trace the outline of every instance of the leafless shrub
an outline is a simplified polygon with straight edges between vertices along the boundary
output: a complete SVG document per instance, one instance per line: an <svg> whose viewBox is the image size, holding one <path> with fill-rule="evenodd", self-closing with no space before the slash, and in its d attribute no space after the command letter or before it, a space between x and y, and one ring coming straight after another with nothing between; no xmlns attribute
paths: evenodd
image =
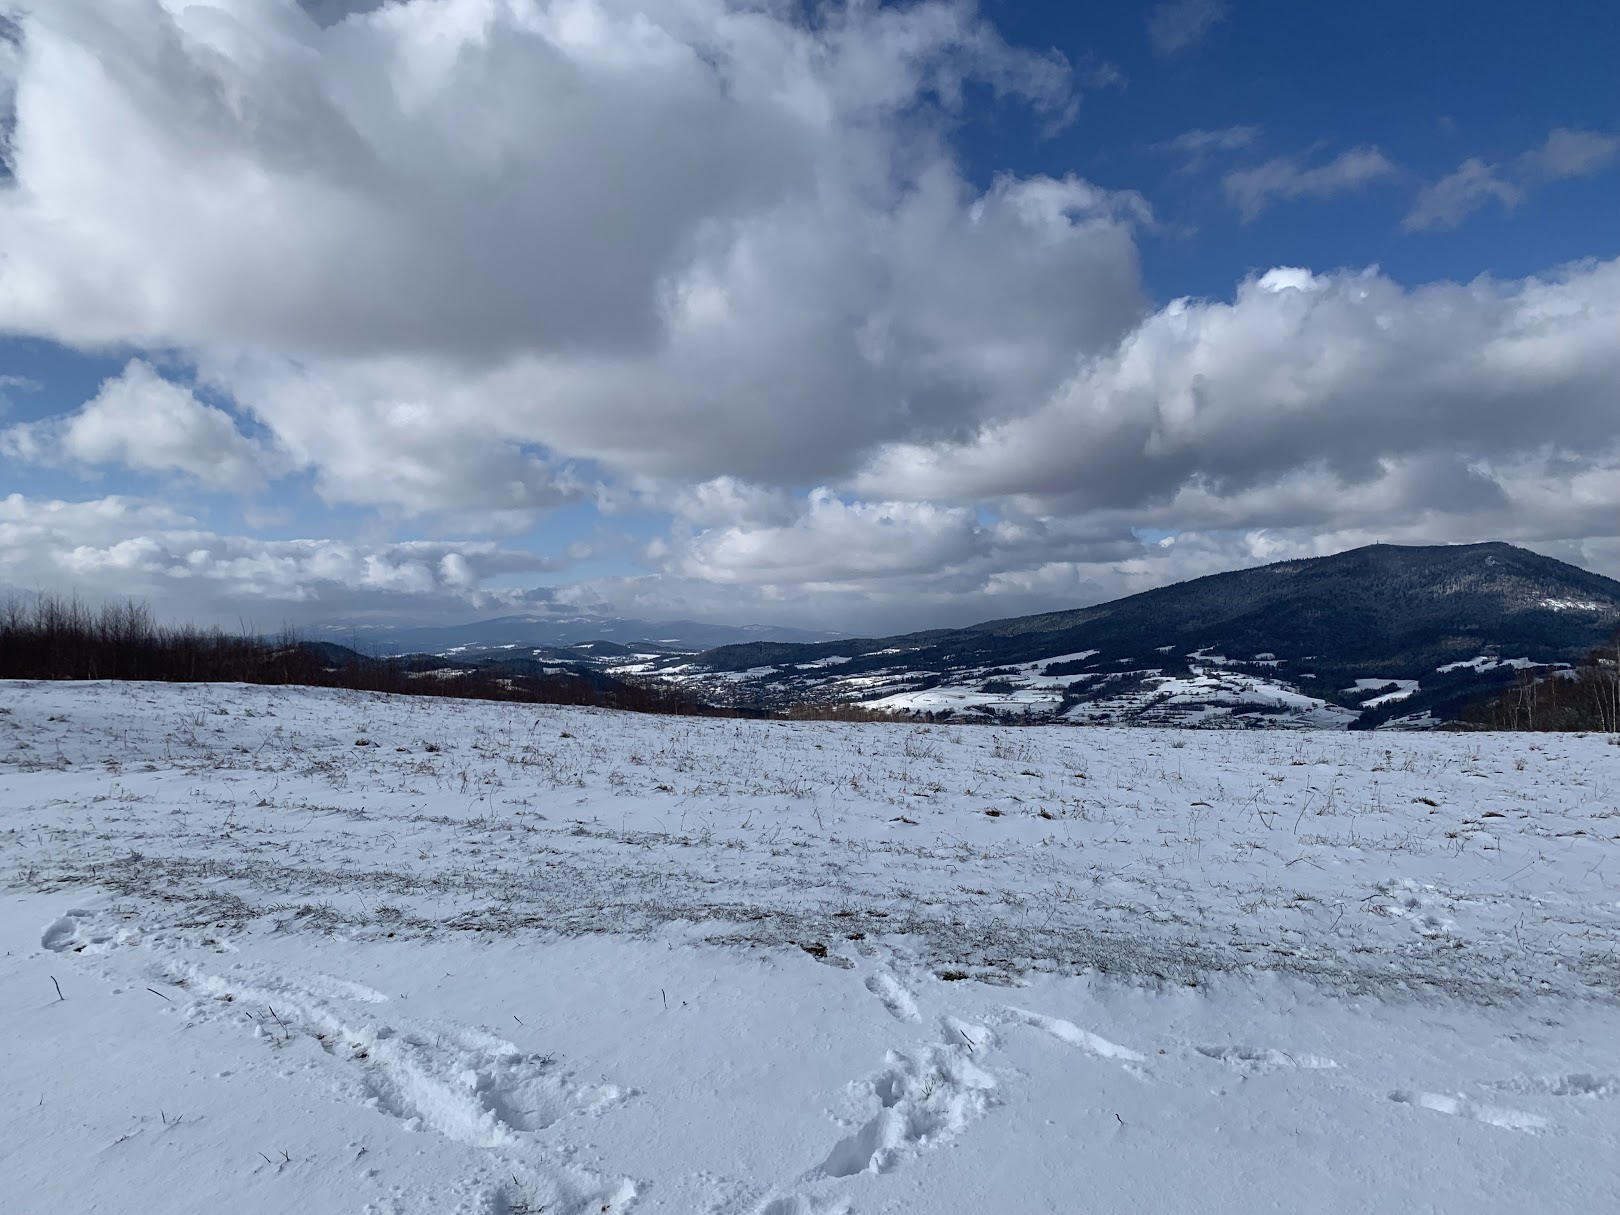
<svg viewBox="0 0 1620 1215"><path fill-rule="evenodd" d="M1620 628L1606 642L1592 650L1577 667L1560 669L1534 668L1520 671L1513 685L1492 699L1465 712L1464 717L1470 724L1491 729L1542 731L1593 731L1620 736Z"/></svg>
<svg viewBox="0 0 1620 1215"><path fill-rule="evenodd" d="M303 641L288 633L272 639L251 633L158 624L147 606L131 601L92 607L77 599L42 593L30 600L14 595L0 603L0 678L51 680L136 680L197 683L236 682L264 685L295 685L398 694L606 708L694 716L760 716L703 704L672 687L513 672L497 664L468 670L451 679L415 680L404 666L337 646ZM191 725L205 728L208 715L199 711Z"/></svg>

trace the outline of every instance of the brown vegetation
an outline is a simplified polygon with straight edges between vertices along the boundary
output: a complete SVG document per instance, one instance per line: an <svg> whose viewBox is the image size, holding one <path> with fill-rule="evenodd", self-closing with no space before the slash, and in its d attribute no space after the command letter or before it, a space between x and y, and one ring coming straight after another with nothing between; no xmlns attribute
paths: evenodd
<svg viewBox="0 0 1620 1215"><path fill-rule="evenodd" d="M786 720L805 721L926 723L935 721L934 713L906 713L871 708L857 702L842 702L830 701L789 706L774 715Z"/></svg>
<svg viewBox="0 0 1620 1215"><path fill-rule="evenodd" d="M1607 642L1591 651L1577 667L1560 670L1531 669L1520 671L1513 685L1492 699L1470 708L1462 714L1466 722L1487 728L1538 731L1589 731L1620 733L1620 628Z"/></svg>
<svg viewBox="0 0 1620 1215"><path fill-rule="evenodd" d="M736 716L738 712L705 705L667 687L634 685L596 675L540 675L489 663L448 677L416 677L403 665L333 645L301 641L291 636L271 640L247 634L157 624L146 606L129 601L93 608L73 599L44 594L30 601L14 597L0 604L0 678L56 680L145 680L171 682L238 682L272 685L294 685L431 696L598 707L688 715Z"/></svg>

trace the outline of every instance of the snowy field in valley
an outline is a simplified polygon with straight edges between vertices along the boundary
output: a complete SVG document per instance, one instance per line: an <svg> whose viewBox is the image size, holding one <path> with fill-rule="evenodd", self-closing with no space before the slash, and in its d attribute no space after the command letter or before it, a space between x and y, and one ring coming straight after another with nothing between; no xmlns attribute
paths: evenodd
<svg viewBox="0 0 1620 1215"><path fill-rule="evenodd" d="M0 683L0 1202L7 1215L114 1212L820 1215L892 1212L1609 1212L1620 1208L1620 748L1597 736L948 727L701 720L282 688Z"/></svg>

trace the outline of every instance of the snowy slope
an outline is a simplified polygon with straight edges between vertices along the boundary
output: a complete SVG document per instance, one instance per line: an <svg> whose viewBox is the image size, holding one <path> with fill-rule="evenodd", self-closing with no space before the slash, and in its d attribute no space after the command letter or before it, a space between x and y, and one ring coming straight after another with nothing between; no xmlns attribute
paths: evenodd
<svg viewBox="0 0 1620 1215"><path fill-rule="evenodd" d="M1612 872L1620 839L1620 749L1597 737L1047 731L693 720L290 689L0 683L0 1170L8 1212L711 1212L729 1215L1023 1211L1602 1211L1611 1209L1620 1129L1620 892Z"/></svg>
<svg viewBox="0 0 1620 1215"><path fill-rule="evenodd" d="M1469 706L1494 698L1524 669L1554 670L1582 660L1620 625L1620 583L1508 544L1417 546L1373 545L1345 553L1211 575L1084 608L883 638L854 638L811 645L750 642L688 656L641 661L633 676L668 679L723 703L779 707L824 701L858 701L901 712L983 720L1109 721L1117 724L1310 727L1454 720Z"/></svg>
<svg viewBox="0 0 1620 1215"><path fill-rule="evenodd" d="M856 702L869 709L901 715L942 715L961 722L1000 721L1199 727L1346 728L1359 719L1360 711L1314 696L1267 670L1279 662L1273 658L1246 662L1198 654L1177 674L1160 667L1138 668L1133 661L1097 661L1081 672L1066 670L1097 654L1093 650L994 667L969 667L941 673L916 669L897 659L894 665L847 675L829 658L791 669L765 666L738 671L715 671L693 661L656 667L646 663L625 663L607 668L617 678L634 678L650 674L719 703L788 704L799 702ZM1417 681L1367 680L1381 687L1396 681L1408 690L1361 701L1365 708L1410 696Z"/></svg>

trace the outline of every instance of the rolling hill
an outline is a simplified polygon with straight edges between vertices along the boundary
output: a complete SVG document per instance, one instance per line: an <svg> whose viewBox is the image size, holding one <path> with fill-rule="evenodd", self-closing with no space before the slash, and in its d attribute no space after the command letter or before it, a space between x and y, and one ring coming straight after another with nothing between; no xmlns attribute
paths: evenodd
<svg viewBox="0 0 1620 1215"><path fill-rule="evenodd" d="M770 625L728 626L684 620L647 620L584 614L575 616L532 614L506 616L463 624L405 627L364 622L332 622L317 630L322 638L371 653L390 654L422 652L468 656L498 655L535 650L560 650L592 643L610 643L663 653L689 653L738 642L813 642L835 638L839 635Z"/></svg>
<svg viewBox="0 0 1620 1215"><path fill-rule="evenodd" d="M898 636L798 644L764 640L722 646L688 658L641 654L615 661L611 669L628 677L675 680L724 703L780 706L813 701L856 700L877 708L983 718L1012 715L1077 722L1374 726L1431 724L1504 685L1518 669L1576 663L1620 624L1620 582L1506 543L1451 546L1371 546L1333 555L1211 575L1092 607Z"/></svg>

